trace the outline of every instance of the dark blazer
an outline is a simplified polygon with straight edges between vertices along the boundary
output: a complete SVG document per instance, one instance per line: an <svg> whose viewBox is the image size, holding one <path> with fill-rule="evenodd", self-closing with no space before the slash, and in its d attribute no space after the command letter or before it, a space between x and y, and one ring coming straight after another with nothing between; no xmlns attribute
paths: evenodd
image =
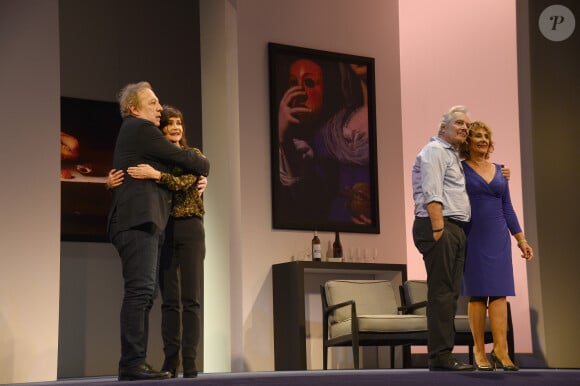
<svg viewBox="0 0 580 386"><path fill-rule="evenodd" d="M126 230L144 224L151 223L161 230L165 228L170 213L172 194L166 188L152 180L142 180L134 179L126 173L128 167L146 163L160 171L167 172L169 166L176 165L193 174L207 176L209 172L209 161L202 155L197 154L192 150L181 149L168 141L159 129L149 121L133 117L124 118L117 138L114 152L113 167L118 170L125 170L125 178L123 184L113 190L113 199L108 221L110 238L120 231ZM111 228L111 218L115 213L115 226Z"/></svg>

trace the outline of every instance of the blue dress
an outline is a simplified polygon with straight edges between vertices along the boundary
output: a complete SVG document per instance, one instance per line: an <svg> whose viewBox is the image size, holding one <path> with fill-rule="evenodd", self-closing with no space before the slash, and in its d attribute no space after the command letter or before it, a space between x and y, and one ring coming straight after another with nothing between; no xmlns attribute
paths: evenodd
<svg viewBox="0 0 580 386"><path fill-rule="evenodd" d="M510 234L522 232L519 223L511 203L508 181L501 175L501 167L497 164L494 177L489 184L464 161L462 163L466 179L466 187L471 206L471 221L465 228L467 239L466 254L462 290L462 295L473 296L515 296Z"/></svg>

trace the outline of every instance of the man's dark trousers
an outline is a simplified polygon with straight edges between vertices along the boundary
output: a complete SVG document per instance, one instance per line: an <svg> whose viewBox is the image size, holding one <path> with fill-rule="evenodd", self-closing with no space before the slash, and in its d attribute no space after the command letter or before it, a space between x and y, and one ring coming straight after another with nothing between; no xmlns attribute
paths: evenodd
<svg viewBox="0 0 580 386"><path fill-rule="evenodd" d="M460 291L463 273L465 254L465 246L466 238L462 227L445 218L444 231L440 239L434 241L431 222L429 218L416 217L413 227L413 236L415 245L422 254L426 269L428 290L427 310L429 359L443 362L450 358L454 346L455 334L454 320L457 307L457 301Z"/></svg>

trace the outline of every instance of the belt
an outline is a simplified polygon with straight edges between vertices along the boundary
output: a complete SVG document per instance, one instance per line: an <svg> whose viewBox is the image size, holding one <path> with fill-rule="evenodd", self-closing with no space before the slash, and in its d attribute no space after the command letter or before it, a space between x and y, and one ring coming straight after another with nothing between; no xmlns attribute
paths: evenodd
<svg viewBox="0 0 580 386"><path fill-rule="evenodd" d="M466 222L452 218L448 216L445 216L444 219L462 228L468 223Z"/></svg>

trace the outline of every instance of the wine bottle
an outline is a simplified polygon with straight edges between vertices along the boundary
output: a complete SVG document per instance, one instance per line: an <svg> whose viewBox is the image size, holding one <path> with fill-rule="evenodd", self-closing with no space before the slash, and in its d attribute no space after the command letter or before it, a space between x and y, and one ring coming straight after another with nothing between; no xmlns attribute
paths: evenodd
<svg viewBox="0 0 580 386"><path fill-rule="evenodd" d="M322 259L322 252L321 243L316 231L314 231L314 236L312 240L312 260L320 262Z"/></svg>
<svg viewBox="0 0 580 386"><path fill-rule="evenodd" d="M339 234L339 232L335 232L335 238L334 242L332 246L333 254L333 258L342 258L343 256L343 252Z"/></svg>

